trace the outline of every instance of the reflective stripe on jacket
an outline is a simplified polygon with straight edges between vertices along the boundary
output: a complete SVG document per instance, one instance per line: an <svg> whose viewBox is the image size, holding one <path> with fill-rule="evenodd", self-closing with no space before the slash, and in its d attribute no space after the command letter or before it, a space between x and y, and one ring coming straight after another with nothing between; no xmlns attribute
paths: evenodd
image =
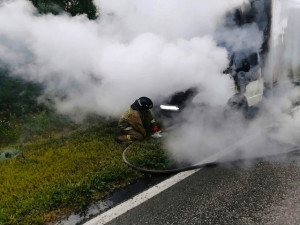
<svg viewBox="0 0 300 225"><path fill-rule="evenodd" d="M130 127L137 131L143 135L143 137L147 137L147 133L144 127L143 121L143 117L140 112L131 108L129 108L129 109L125 111L119 121L119 127L123 130L130 129ZM128 124L126 127L126 123Z"/></svg>

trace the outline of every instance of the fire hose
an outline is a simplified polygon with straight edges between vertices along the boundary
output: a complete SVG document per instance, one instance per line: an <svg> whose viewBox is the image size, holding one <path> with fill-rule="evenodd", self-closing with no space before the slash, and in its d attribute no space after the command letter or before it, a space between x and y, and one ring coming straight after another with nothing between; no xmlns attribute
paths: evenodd
<svg viewBox="0 0 300 225"><path fill-rule="evenodd" d="M133 143L130 144L123 150L122 157L123 162L131 168L138 171L145 173L154 174L172 174L190 170L198 169L202 169L216 167L222 164L227 164L234 163L234 161L226 162L222 161L224 162L216 161L219 159L234 151L240 147L246 144L255 138L260 136L263 132L257 132L257 133L249 137L244 138L238 141L232 145L213 155L206 159L206 160L195 165L179 168L162 170L150 169L143 168L138 166L134 165L127 160L126 155L126 154L130 148L133 144ZM284 152L280 154L274 154L267 157L274 157L282 155L296 155L296 154L300 155L300 146L293 146L295 147L291 147ZM258 158L254 158L253 160L257 160L262 159L264 158L262 157ZM237 159L235 162L238 161Z"/></svg>
<svg viewBox="0 0 300 225"><path fill-rule="evenodd" d="M199 165L190 166L181 168L172 169L162 170L148 169L139 167L134 165L127 160L126 155L127 151L129 150L132 145L133 144L129 144L124 150L122 154L122 156L123 162L133 169L144 173L157 174L168 174L177 173L185 171L197 169L202 168L206 168L215 167L219 164L218 162L206 163Z"/></svg>
<svg viewBox="0 0 300 225"><path fill-rule="evenodd" d="M127 160L126 155L127 151L129 150L132 145L133 144L129 144L124 150L122 154L122 159L125 164L131 168L138 171L143 173L154 174L172 174L190 170L199 169L204 169L213 168L218 166L222 164L227 164L237 162L238 160L235 161L219 162L218 161L206 163L190 166L179 168L162 170L150 169L143 168L138 166L134 165ZM300 146L296 147L294 147L289 149L289 150L284 153L273 155L268 157L274 157L282 155L300 155ZM264 158L256 158L252 160L258 160Z"/></svg>

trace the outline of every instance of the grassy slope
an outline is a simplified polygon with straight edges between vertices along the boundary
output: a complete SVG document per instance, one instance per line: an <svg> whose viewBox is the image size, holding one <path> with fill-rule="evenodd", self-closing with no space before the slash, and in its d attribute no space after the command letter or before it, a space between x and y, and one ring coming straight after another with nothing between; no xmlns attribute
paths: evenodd
<svg viewBox="0 0 300 225"><path fill-rule="evenodd" d="M43 89L41 85L30 82L27 82L19 78L16 78L9 76L9 71L0 67L0 146L6 146L12 143L28 141L35 136L50 136L59 133L62 126L66 130L74 129L77 126L62 116L57 115L51 107L51 102L49 101L45 104L39 103L38 99L43 94Z"/></svg>
<svg viewBox="0 0 300 225"><path fill-rule="evenodd" d="M57 220L57 216L66 215L73 211L84 209L87 205L93 201L101 198L115 189L137 180L142 177L142 174L132 170L122 163L121 154L125 145L119 145L113 142L113 138L116 133L116 125L108 122L99 121L92 126L81 131L77 131L66 137L42 139L38 141L31 142L21 145L22 154L15 158L0 162L0 224L44 224L48 222ZM147 166L150 168L165 168L166 164L168 160L161 149L161 142L149 141L135 144L129 155L130 160L142 166Z"/></svg>
<svg viewBox="0 0 300 225"><path fill-rule="evenodd" d="M82 210L91 202L101 198L116 189L142 177L142 174L132 170L122 163L121 153L125 145L118 145L113 142L113 138L116 133L116 126L102 120L99 120L92 125L84 129L65 118L56 114L47 106L38 103L38 99L43 90L41 86L8 76L8 71L0 67L0 152L8 148L14 148L21 149L20 154L12 158L0 161L0 224L44 224L55 221L59 218L77 210ZM68 12L72 15L87 14L89 19L97 18L96 8L90 0L78 0L74 1L62 0L31 0L41 13L51 12L56 14L63 10ZM165 168L168 161L161 148L161 142L148 141L141 143L137 143L130 152L129 159L140 166L146 166L150 168ZM73 4L64 4L68 2Z"/></svg>

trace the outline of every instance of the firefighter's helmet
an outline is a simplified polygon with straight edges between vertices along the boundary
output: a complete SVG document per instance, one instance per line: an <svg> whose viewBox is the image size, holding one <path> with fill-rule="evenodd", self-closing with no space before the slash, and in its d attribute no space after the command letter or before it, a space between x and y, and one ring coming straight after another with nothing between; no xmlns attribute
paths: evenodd
<svg viewBox="0 0 300 225"><path fill-rule="evenodd" d="M145 110L150 109L153 107L153 103L151 99L147 97L139 97L141 98L137 99L137 101L141 109Z"/></svg>

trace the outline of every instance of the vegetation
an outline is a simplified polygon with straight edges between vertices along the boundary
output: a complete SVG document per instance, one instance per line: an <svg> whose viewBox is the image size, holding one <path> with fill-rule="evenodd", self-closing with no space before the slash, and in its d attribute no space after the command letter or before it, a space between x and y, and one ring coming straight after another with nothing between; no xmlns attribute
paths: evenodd
<svg viewBox="0 0 300 225"><path fill-rule="evenodd" d="M73 16L80 14L85 14L87 15L89 19L96 19L97 17L97 9L94 4L92 0L30 0L38 10L41 14L48 13L52 13L56 15L63 11L70 13Z"/></svg>
<svg viewBox="0 0 300 225"><path fill-rule="evenodd" d="M146 144L143 142L137 142L132 145L128 151L126 156L131 163L139 167L147 169L158 169L160 170L169 169L176 166L174 161L169 158L167 153L163 148L163 144L161 139L157 140L153 139L149 139Z"/></svg>
<svg viewBox="0 0 300 225"><path fill-rule="evenodd" d="M126 144L116 144L113 140L117 132L115 122L96 117L90 118L82 124L76 124L64 116L58 115L53 111L51 100L42 103L38 100L43 93L42 85L9 76L9 70L0 68L0 225L45 224L56 221L60 218L73 212L85 209L90 203L103 197L118 188L124 186L141 178L142 174L127 167L122 161L121 156ZM130 152L129 157L132 162L144 167L163 169L168 165L168 159L163 150L161 142L150 140L146 142L136 143ZM31 0L41 13L52 13L56 14L66 10L72 15L87 14L90 19L95 19L97 15L96 9L91 0Z"/></svg>
<svg viewBox="0 0 300 225"><path fill-rule="evenodd" d="M16 146L22 152L15 158L11 158L4 161L0 161L0 224L44 224L48 222L58 220L57 216L62 216L74 211L82 210L92 202L103 197L114 190L129 183L133 182L142 177L142 174L127 167L122 161L121 154L126 144L118 145L112 140L116 134L116 124L99 120L85 129L79 129L72 134L58 138L50 138L32 142ZM161 149L161 143L150 139L149 141L137 143L130 153L130 159L143 165L153 168L165 169L167 161Z"/></svg>
<svg viewBox="0 0 300 225"><path fill-rule="evenodd" d="M39 102L39 97L42 93L42 86L8 76L8 71L2 70L0 74L0 211L0 224L44 224L55 221L75 211L83 210L93 201L100 199L109 193L122 186L135 181L144 175L127 167L122 161L121 154L126 145L118 145L113 140L118 131L116 122L108 121L98 117L91 117L81 124L75 124L65 117L56 114L51 107L51 102L44 104ZM134 144L129 158L143 166L148 166L161 168L166 161L160 149L162 143L151 141ZM142 149L148 149L145 153Z"/></svg>
<svg viewBox="0 0 300 225"><path fill-rule="evenodd" d="M34 83L26 82L19 78L13 78L8 75L9 71L2 68L0 71L0 101L1 99L0 105L1 117L8 118L11 116L19 117L25 114L31 114L46 109L45 105L37 103L38 98L42 93L42 86Z"/></svg>
<svg viewBox="0 0 300 225"><path fill-rule="evenodd" d="M8 76L8 71L4 69L0 69L0 147L13 143L27 141L38 136L45 137L56 135L60 132L62 127L64 127L64 131L73 129L77 126L65 117L55 114L54 110L50 108L52 103L48 102L47 104L39 103L39 98L43 90L42 86L31 82L26 82L19 78L15 78Z"/></svg>

